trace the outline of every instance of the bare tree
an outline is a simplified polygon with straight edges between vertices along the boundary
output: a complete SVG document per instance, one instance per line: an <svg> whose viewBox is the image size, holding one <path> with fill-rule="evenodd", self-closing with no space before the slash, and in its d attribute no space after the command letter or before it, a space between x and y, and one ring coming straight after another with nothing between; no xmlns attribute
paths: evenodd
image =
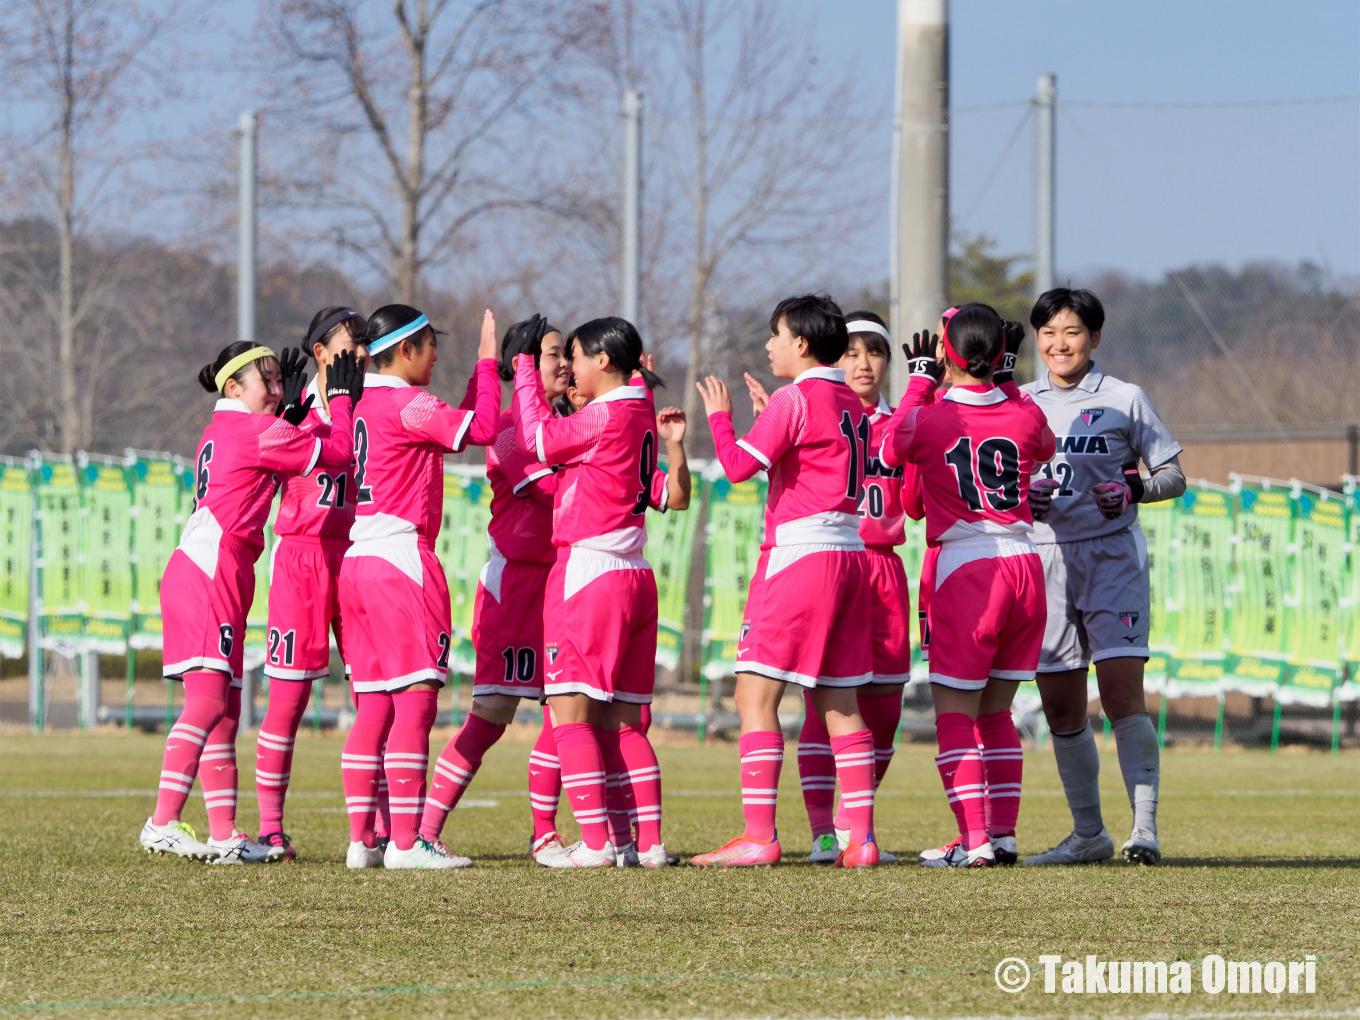
<svg viewBox="0 0 1360 1020"><path fill-rule="evenodd" d="M107 351L108 329L102 313L118 262L105 259L87 266L78 265L79 242L106 205L111 180L147 153L119 144L113 131L141 85L153 82L160 95L173 90L172 62L150 59L154 45L177 26L194 3L170 0L151 10L129 0L13 0L0 15L0 55L4 85L22 99L37 123L25 124L22 140L10 147L14 157L12 188L21 191L27 212L37 211L34 197L47 201L56 235L56 267L24 246L10 250L19 283L33 300L33 309L50 327L15 350L21 361L28 361L39 398L24 405L36 434L46 436L66 453L88 444L94 434L97 381Z"/></svg>
<svg viewBox="0 0 1360 1020"><path fill-rule="evenodd" d="M551 85L562 85L561 57L586 32L600 3L584 0L390 0L383 15L362 0L274 0L270 21L274 35L292 60L276 89L296 117L301 110L321 143L338 140L331 154L305 168L318 194L357 216L344 243L394 288L399 301L413 303L420 292L424 272L467 244L468 229L489 212L529 206L541 197L525 180L541 158L524 116L531 91L541 103L552 103Z"/></svg>

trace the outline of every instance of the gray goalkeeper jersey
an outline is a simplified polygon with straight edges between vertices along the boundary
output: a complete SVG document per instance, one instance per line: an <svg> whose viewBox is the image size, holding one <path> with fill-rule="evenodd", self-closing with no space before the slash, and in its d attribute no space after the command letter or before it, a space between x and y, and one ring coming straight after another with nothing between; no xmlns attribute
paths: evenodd
<svg viewBox="0 0 1360 1020"><path fill-rule="evenodd" d="M1037 543L1071 542L1097 538L1120 532L1137 524L1137 507L1129 507L1119 519L1105 519L1089 490L1099 483L1122 480L1122 465L1136 455L1152 470L1179 455L1182 449L1141 387L1104 375L1093 361L1087 375L1073 388L1055 385L1046 369L1038 380L1021 387L1044 411L1057 442L1057 453L1050 463L1041 467L1034 477L1053 478L1061 483L1046 522L1035 522L1032 540Z"/></svg>

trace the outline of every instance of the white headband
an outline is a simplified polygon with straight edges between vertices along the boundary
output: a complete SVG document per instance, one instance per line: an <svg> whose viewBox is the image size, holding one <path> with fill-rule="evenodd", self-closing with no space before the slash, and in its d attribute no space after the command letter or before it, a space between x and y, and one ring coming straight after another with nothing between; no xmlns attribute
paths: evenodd
<svg viewBox="0 0 1360 1020"><path fill-rule="evenodd" d="M856 320L846 324L847 333L866 332L870 332L875 333L881 336L891 344L892 339L887 329L883 326L868 320Z"/></svg>

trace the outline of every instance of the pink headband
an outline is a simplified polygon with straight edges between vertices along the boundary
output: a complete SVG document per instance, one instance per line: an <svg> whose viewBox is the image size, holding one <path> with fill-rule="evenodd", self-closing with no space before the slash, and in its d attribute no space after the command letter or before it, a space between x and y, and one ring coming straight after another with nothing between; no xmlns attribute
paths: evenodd
<svg viewBox="0 0 1360 1020"><path fill-rule="evenodd" d="M960 310L956 307L951 307L942 314L943 326L943 335L945 353L952 362L961 369L967 369L968 363L953 347L948 336L948 325L953 316ZM1002 348L993 362L993 368L1000 365L1005 352L1004 343Z"/></svg>

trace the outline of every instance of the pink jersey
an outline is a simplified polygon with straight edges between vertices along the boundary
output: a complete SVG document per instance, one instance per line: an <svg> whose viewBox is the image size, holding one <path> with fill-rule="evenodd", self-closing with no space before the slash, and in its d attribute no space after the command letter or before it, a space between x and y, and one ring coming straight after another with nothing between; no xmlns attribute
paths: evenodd
<svg viewBox="0 0 1360 1020"><path fill-rule="evenodd" d="M282 494L274 529L276 536L320 539L328 543L348 544L350 531L355 515L355 500L353 482L353 460L346 467L315 470L308 475L297 473L281 474ZM332 430L332 417L322 406L315 377L303 395L314 397L313 407L300 429L319 438L329 437ZM346 424L344 431L352 433L352 428Z"/></svg>
<svg viewBox="0 0 1360 1020"><path fill-rule="evenodd" d="M640 553L646 542L644 515L649 506L665 510L666 500L665 476L657 470L657 436L652 402L645 386L623 385L597 398L569 417L553 417L532 361L525 359L517 369L513 410L519 443L542 464L561 468L554 498L552 542L559 548L580 545L626 557Z"/></svg>
<svg viewBox="0 0 1360 1020"><path fill-rule="evenodd" d="M953 386L938 403L925 403L933 394L934 382L918 375L910 384L912 406L894 416L895 427L884 440L879 457L888 465L914 463L920 469L929 544L981 535L1027 534L1033 527L1027 499L1030 475L1055 454L1055 438L1042 411L1012 383L1003 390L990 386Z"/></svg>
<svg viewBox="0 0 1360 1020"><path fill-rule="evenodd" d="M494 442L500 409L500 385L495 359L480 359L461 406L453 408L425 390L390 375L368 375L360 408L354 419L354 495L357 506L350 555L386 555L381 550L361 548L358 543L398 541L432 549L442 524L444 482L443 455L462 450L467 444L484 445Z"/></svg>
<svg viewBox="0 0 1360 1020"><path fill-rule="evenodd" d="M336 428L326 437L298 428L281 417L252 414L243 402L228 398L218 399L212 419L199 444L196 460L195 510L186 523L179 546L209 577L215 575L219 549L229 543L257 558L264 547L263 532L280 474L310 475L317 467L342 467L350 462L353 447L350 434L351 400L345 395L333 403Z"/></svg>
<svg viewBox="0 0 1360 1020"><path fill-rule="evenodd" d="M508 410L500 416L498 435L494 444L486 447L487 478L492 488L491 518L488 530L495 549L507 559L545 564L552 564L557 557L553 541L553 502L557 479L552 468L539 462L534 454L517 441L513 412Z"/></svg>
<svg viewBox="0 0 1360 1020"><path fill-rule="evenodd" d="M917 520L921 518L919 473L913 463L891 467L883 463L879 455L883 440L889 431L893 410L881 397L878 406L869 410L870 439L868 444L864 487L858 508L860 535L867 546L895 546L905 543L905 519L908 515Z"/></svg>
<svg viewBox="0 0 1360 1020"><path fill-rule="evenodd" d="M769 484L762 548L811 544L863 549L857 509L864 483L870 433L869 414L844 381L844 370L825 366L806 370L789 385L776 389L748 436L737 441L730 414L722 411L709 416L716 453L730 481L745 481L763 469L768 470Z"/></svg>

